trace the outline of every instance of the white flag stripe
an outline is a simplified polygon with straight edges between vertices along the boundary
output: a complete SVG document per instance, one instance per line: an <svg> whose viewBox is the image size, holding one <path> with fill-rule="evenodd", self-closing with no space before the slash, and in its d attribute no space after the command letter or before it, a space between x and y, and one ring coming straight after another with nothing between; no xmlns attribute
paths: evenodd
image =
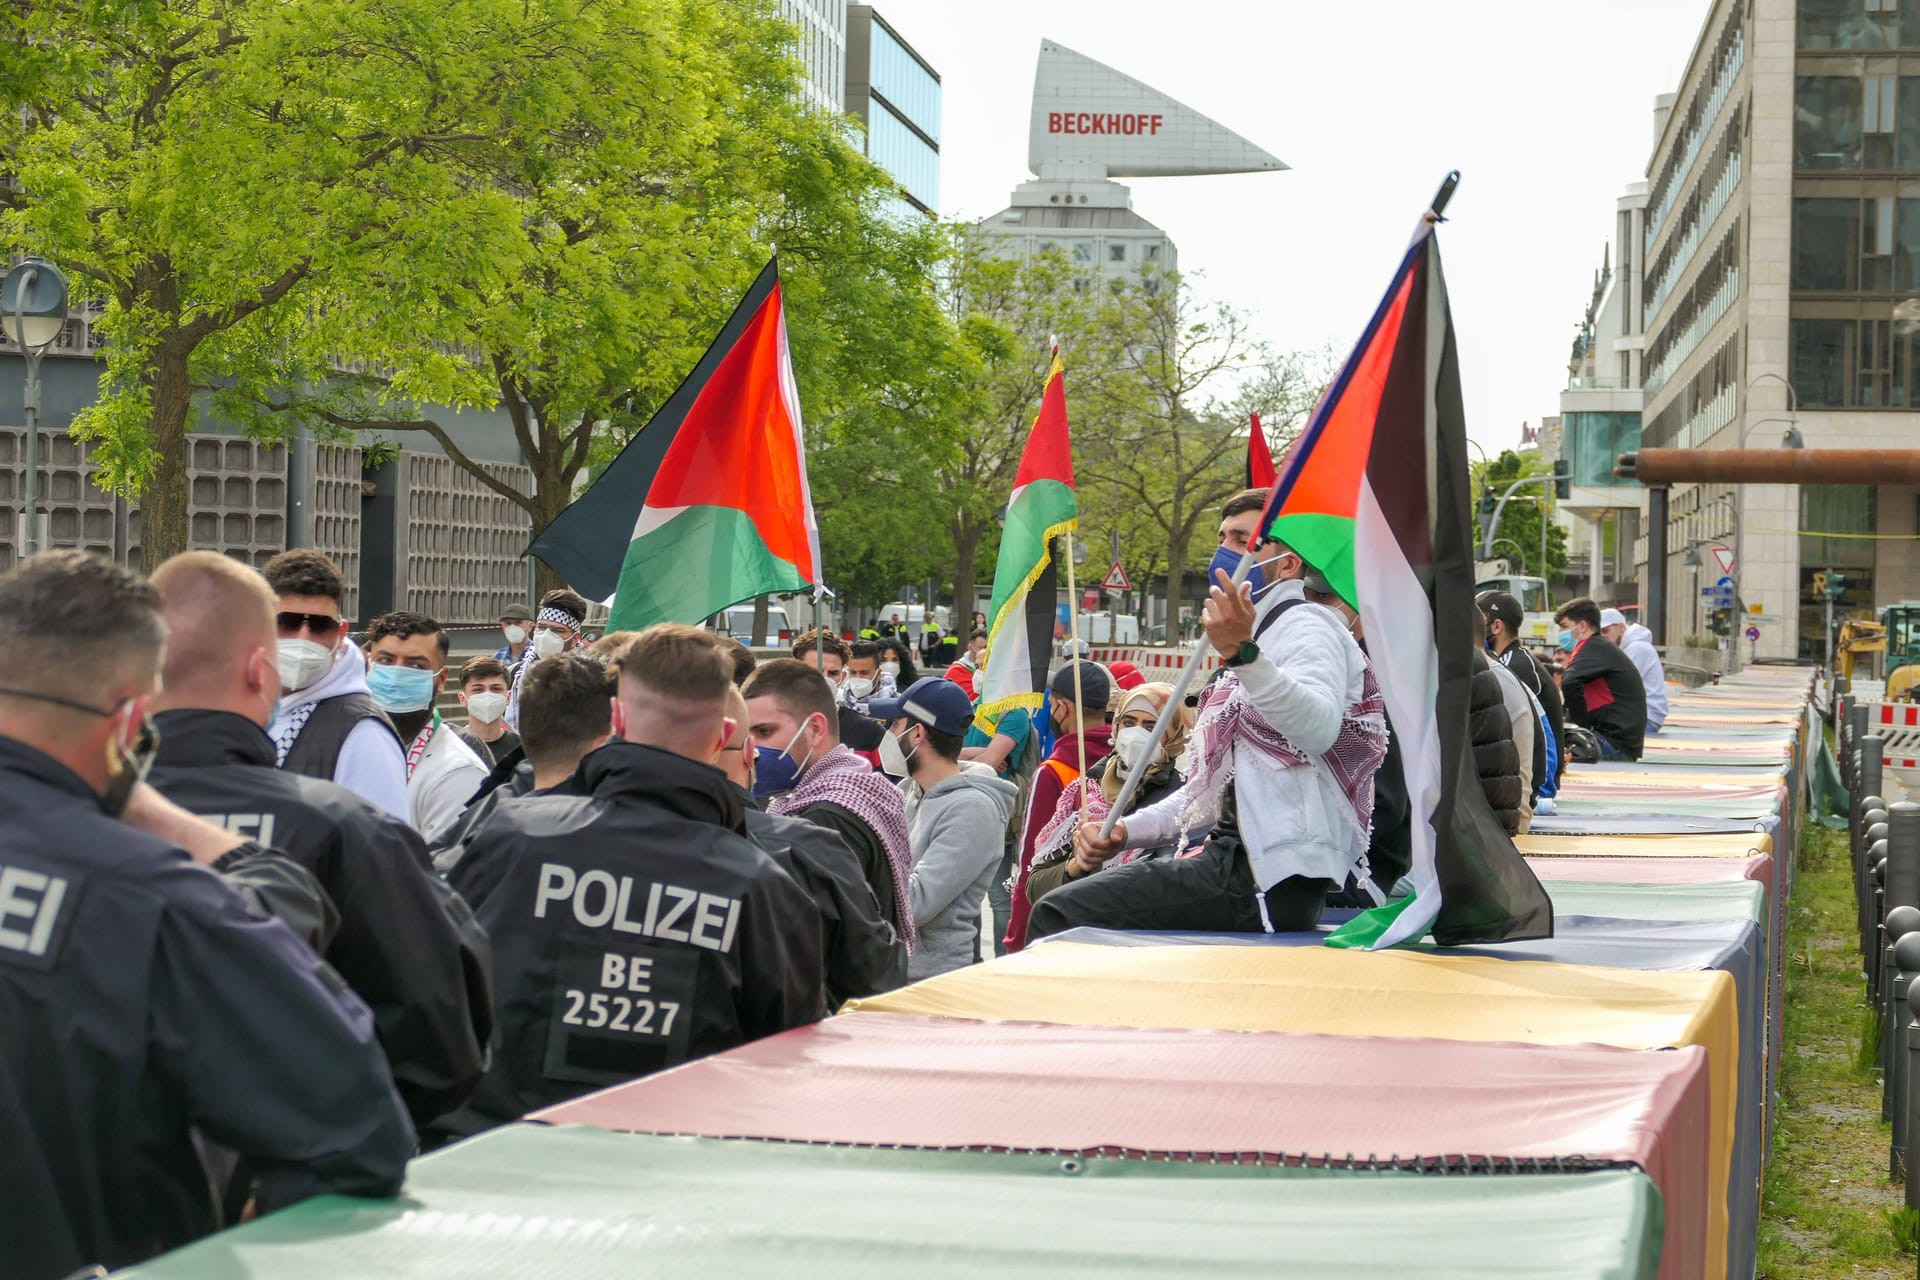
<svg viewBox="0 0 1920 1280"><path fill-rule="evenodd" d="M1441 903L1437 869L1437 834L1430 819L1443 787L1437 708L1439 671L1432 608L1364 474L1356 507L1355 534L1356 586L1368 651L1398 744L1410 809L1412 863L1410 874L1416 896L1375 944L1377 949L1422 936L1437 916Z"/></svg>

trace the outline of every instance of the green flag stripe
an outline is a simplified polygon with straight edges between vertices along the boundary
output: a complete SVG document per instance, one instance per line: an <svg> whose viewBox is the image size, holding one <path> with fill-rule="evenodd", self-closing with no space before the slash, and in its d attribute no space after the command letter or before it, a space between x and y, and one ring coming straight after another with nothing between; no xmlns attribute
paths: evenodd
<svg viewBox="0 0 1920 1280"><path fill-rule="evenodd" d="M1329 584L1342 599L1356 606L1358 602L1354 558L1355 524L1353 518L1319 513L1298 513L1281 516L1273 525L1272 536L1283 542L1326 576Z"/></svg>
<svg viewBox="0 0 1920 1280"><path fill-rule="evenodd" d="M694 505L630 544L621 571L608 630L635 630L661 622L696 624L725 607L759 595L803 590L808 585L796 566L772 555L748 513L736 508Z"/></svg>
<svg viewBox="0 0 1920 1280"><path fill-rule="evenodd" d="M1047 561L1049 539L1076 526L1077 498L1073 488L1057 480L1039 480L1028 483L1010 505L997 561L994 592L989 621L989 656L993 638L1009 620L1009 610L1019 613L1018 606L1042 572Z"/></svg>

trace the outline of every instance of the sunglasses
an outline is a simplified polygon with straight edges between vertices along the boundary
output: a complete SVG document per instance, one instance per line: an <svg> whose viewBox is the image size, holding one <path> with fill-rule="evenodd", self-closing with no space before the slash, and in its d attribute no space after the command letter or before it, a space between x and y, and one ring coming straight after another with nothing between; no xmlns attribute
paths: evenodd
<svg viewBox="0 0 1920 1280"><path fill-rule="evenodd" d="M324 639L332 636L342 626L342 620L333 616L310 613L290 612L280 612L276 616L277 629L282 636L297 636L304 630L317 639Z"/></svg>

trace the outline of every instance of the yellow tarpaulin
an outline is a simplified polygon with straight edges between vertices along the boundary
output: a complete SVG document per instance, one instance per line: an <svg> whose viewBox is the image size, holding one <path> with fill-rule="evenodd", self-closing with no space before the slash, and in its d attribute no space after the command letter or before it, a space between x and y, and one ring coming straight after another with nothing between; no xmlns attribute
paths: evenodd
<svg viewBox="0 0 1920 1280"><path fill-rule="evenodd" d="M1550 1044L1595 1043L1645 1049L1701 1044L1708 1050L1713 1126L1707 1276L1724 1275L1733 1142L1738 1106L1739 1029L1733 977L1721 971L1655 972L1407 952L1271 947L1196 947L1116 948L1058 942L935 977L885 995L850 1001L847 1010L1107 1026L1186 1027Z"/></svg>
<svg viewBox="0 0 1920 1280"><path fill-rule="evenodd" d="M1513 837L1516 847L1525 855L1532 857L1673 857L1740 858L1772 853L1772 838L1766 832L1750 832L1655 835L1630 835L1580 836L1545 834L1526 834Z"/></svg>

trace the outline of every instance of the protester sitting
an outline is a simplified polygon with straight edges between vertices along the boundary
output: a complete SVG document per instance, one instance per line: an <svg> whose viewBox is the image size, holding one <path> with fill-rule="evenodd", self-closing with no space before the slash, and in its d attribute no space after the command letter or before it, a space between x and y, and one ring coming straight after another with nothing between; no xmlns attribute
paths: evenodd
<svg viewBox="0 0 1920 1280"><path fill-rule="evenodd" d="M744 697L737 688L729 693L727 716L739 726L728 743L717 752L716 764L741 793L749 836L806 891L820 914L827 1006L831 1012L847 999L893 990L908 981L908 953L904 942L890 925L850 848L837 832L806 820L767 813L751 802L754 753L747 729L749 715Z"/></svg>
<svg viewBox="0 0 1920 1280"><path fill-rule="evenodd" d="M1514 722L1500 675L1494 671L1499 665L1484 655L1484 638L1477 638L1472 660L1474 667L1470 692L1469 726L1477 773L1487 802L1510 836L1526 828L1528 787L1514 734Z"/></svg>
<svg viewBox="0 0 1920 1280"><path fill-rule="evenodd" d="M1304 599L1304 561L1286 544L1258 538L1267 492L1253 489L1231 498L1224 509L1212 587L1202 620L1212 646L1226 658L1227 671L1203 695L1189 752L1193 770L1180 790L1157 804L1122 817L1104 838L1099 824L1082 824L1075 843L1085 862L1104 861L1125 849L1180 843L1203 829L1213 832L1198 856L1136 862L1063 886L1034 905L1028 936L1040 937L1082 924L1118 928L1280 931L1310 929L1320 920L1327 892L1359 865L1373 808L1373 779L1387 746L1382 701L1366 660L1341 617ZM1255 557L1258 574L1236 589L1230 586L1242 546Z"/></svg>
<svg viewBox="0 0 1920 1280"><path fill-rule="evenodd" d="M1561 628L1560 647L1570 655L1560 683L1568 720L1593 732L1603 760L1637 760L1642 753L1647 720L1645 687L1635 666L1600 630L1600 609L1590 598L1581 597L1567 603L1556 612L1555 621Z"/></svg>
<svg viewBox="0 0 1920 1280"><path fill-rule="evenodd" d="M902 798L898 789L838 740L839 718L829 682L813 667L789 657L761 664L743 691L750 709L749 728L755 751L755 795L767 799L770 812L806 819L839 832L860 861L863 873L891 923L912 950L915 945L913 917L908 897L911 854Z"/></svg>
<svg viewBox="0 0 1920 1280"><path fill-rule="evenodd" d="M1129 804L1129 813L1156 803L1180 788L1184 780L1176 766L1193 725L1193 710L1181 704L1172 710L1173 721L1157 754L1149 760L1143 755L1161 716L1167 715L1172 686L1152 682L1138 685L1122 695L1114 723L1112 751L1062 792L1049 819L1037 833L1023 891L1029 905L1061 886L1111 866L1178 853L1175 842L1094 860L1076 854L1073 838L1080 823L1084 795L1087 821L1105 822L1126 778L1137 769L1146 774Z"/></svg>
<svg viewBox="0 0 1920 1280"><path fill-rule="evenodd" d="M273 744L264 731L277 689L275 597L259 573L219 553L186 552L163 563L152 577L169 631L162 693L154 702L161 741L149 779L169 799L219 825L270 842L312 872L339 911L340 927L322 954L369 1007L398 1090L417 1126L461 1104L480 1077L491 1021L490 950L468 907L431 874L421 838L412 828L333 783L273 768Z"/></svg>
<svg viewBox="0 0 1920 1280"><path fill-rule="evenodd" d="M155 591L138 574L81 551L34 555L0 576L0 644L8 658L0 689L0 858L8 929L0 937L0 1068L7 1104L0 1108L0 1274L15 1280L44 1280L129 1266L223 1226L201 1156L208 1141L242 1156L251 1170L253 1206L265 1214L318 1193L388 1196L398 1193L415 1138L364 1004L285 925L256 913L208 867L254 845L168 803L140 780L155 745L148 711L158 690L166 633ZM282 682L267 658L249 658L261 707L270 706Z"/></svg>
<svg viewBox="0 0 1920 1280"><path fill-rule="evenodd" d="M1025 944L1030 902L1021 889L1037 847L1036 839L1051 820L1062 793L1080 779L1082 762L1089 767L1105 759L1112 747L1112 730L1106 710L1111 697L1112 685L1105 668L1087 660L1060 667L1049 680L1049 714L1055 737L1052 750L1035 772L1022 827L1009 915L1002 938L1008 950L1017 950Z"/></svg>
<svg viewBox="0 0 1920 1280"><path fill-rule="evenodd" d="M963 770L959 761L962 739L972 719L971 702L955 684L937 677L923 677L896 699L871 704L904 757L917 797L907 816L912 854L908 896L918 938L908 975L916 981L980 961L980 916L989 880L997 868L1004 846L1002 838L1018 790L983 767L977 773Z"/></svg>
<svg viewBox="0 0 1920 1280"><path fill-rule="evenodd" d="M469 869L505 865L496 888L475 903L495 949L496 1019L490 1067L468 1106L435 1126L445 1136L465 1136L557 1102L815 1020L825 1011L819 913L800 887L748 838L741 796L710 762L739 728L725 717L733 666L721 640L700 628L663 624L647 630L621 653L612 717L616 738L580 761L577 784L583 794L531 795L500 805L449 877L459 890Z"/></svg>
<svg viewBox="0 0 1920 1280"><path fill-rule="evenodd" d="M1477 601L1487 620L1488 648L1541 707L1546 723L1543 747L1544 771L1533 774L1531 798L1538 812L1541 798L1554 796L1565 765L1566 720L1561 689L1545 666L1521 645L1518 637L1525 617L1519 600L1507 592L1484 592Z"/></svg>
<svg viewBox="0 0 1920 1280"><path fill-rule="evenodd" d="M468 660L459 673L459 698L469 717L462 736L491 768L519 748L519 736L504 722L509 690L509 674L504 664L496 658L481 656Z"/></svg>
<svg viewBox="0 0 1920 1280"><path fill-rule="evenodd" d="M1602 634L1622 650L1638 671L1645 691L1647 708L1646 735L1658 735L1663 726L1669 707L1663 663L1647 628L1637 623L1629 624L1619 609L1602 610Z"/></svg>
<svg viewBox="0 0 1920 1280"><path fill-rule="evenodd" d="M347 635L347 622L342 612L346 589L345 577L326 555L311 549L293 549L272 557L262 571L277 597L278 656L283 694L269 732L275 743L277 766L309 776L333 781L404 821L412 820L404 745L397 731L369 694L366 657Z"/></svg>

